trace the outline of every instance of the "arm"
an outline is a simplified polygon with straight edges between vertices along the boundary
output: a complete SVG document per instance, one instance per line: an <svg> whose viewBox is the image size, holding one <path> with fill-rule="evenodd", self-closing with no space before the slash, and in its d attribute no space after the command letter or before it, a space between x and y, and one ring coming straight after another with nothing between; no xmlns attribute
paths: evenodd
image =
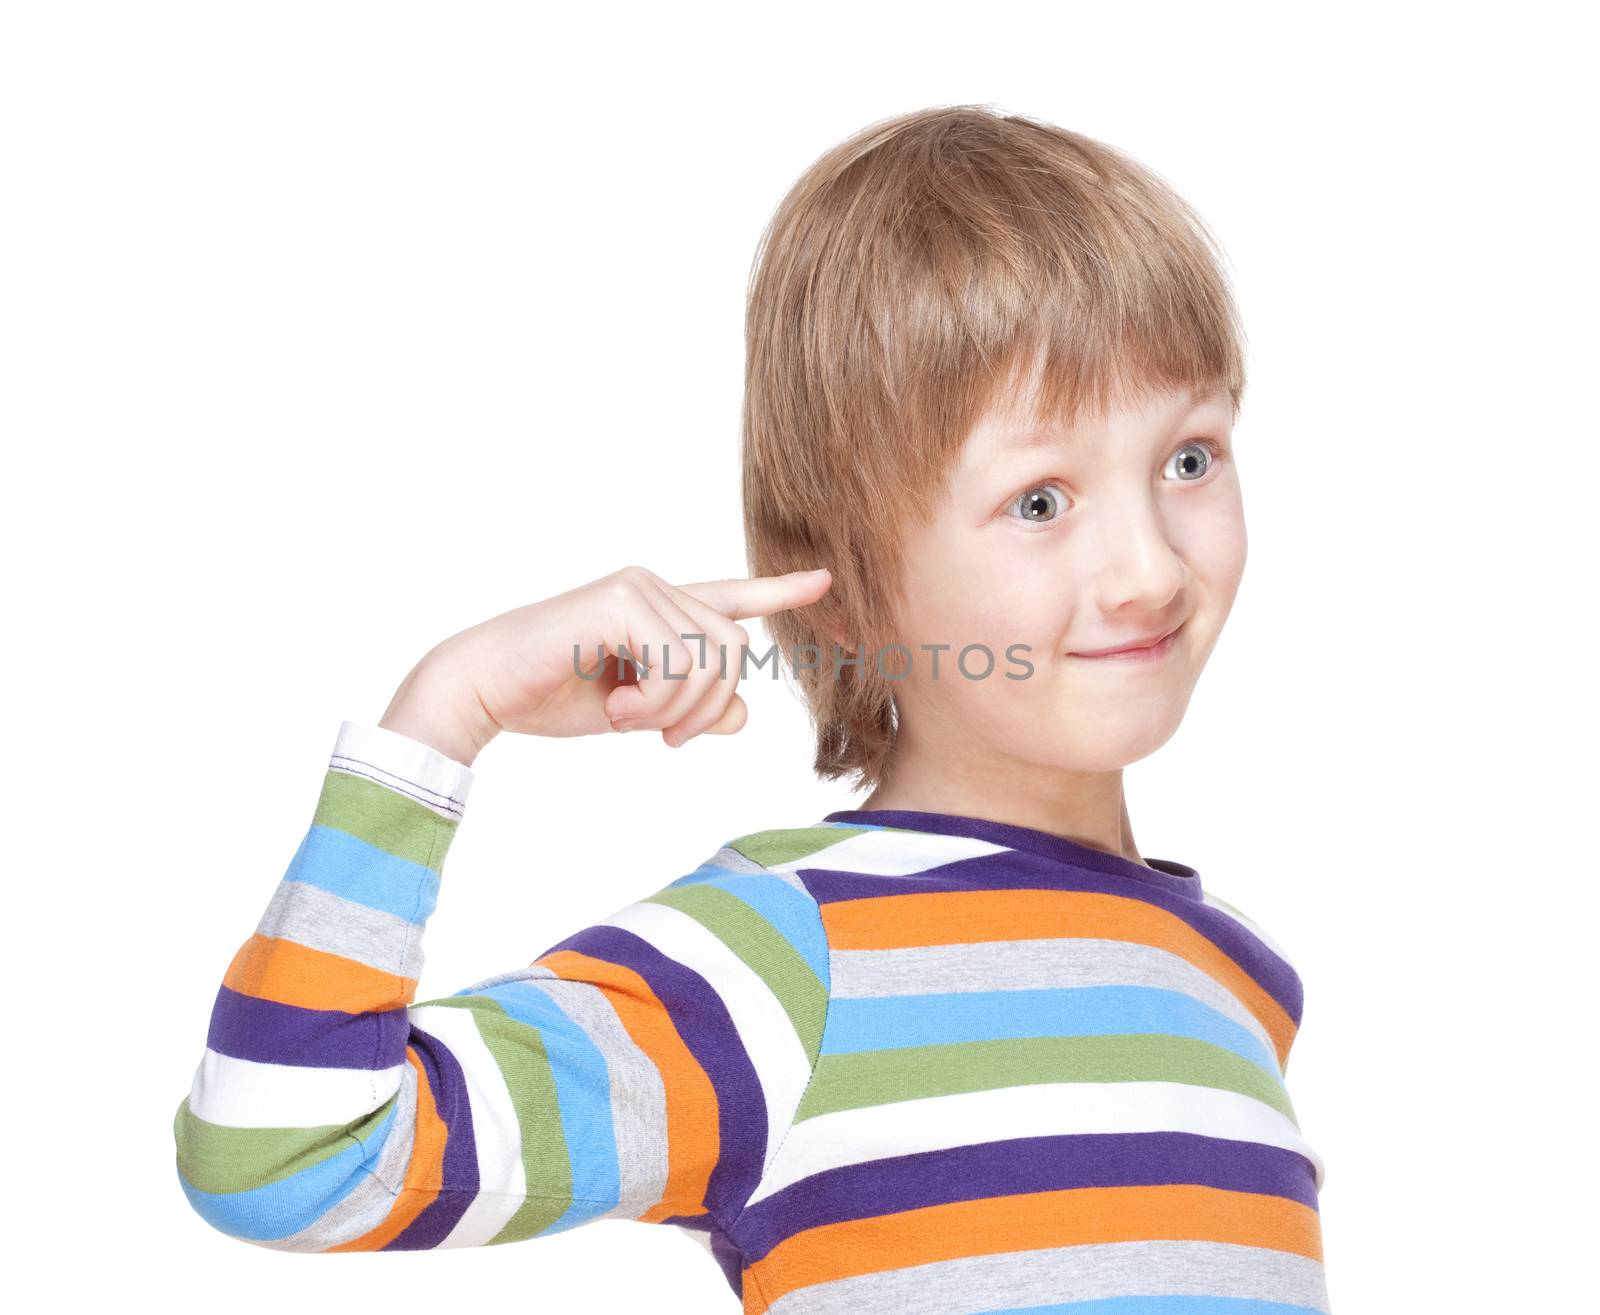
<svg viewBox="0 0 1600 1315"><path fill-rule="evenodd" d="M254 933L234 957L216 999L204 1057L174 1121L179 1180L196 1211L221 1232L260 1245L291 1251L345 1251L485 1245L531 1238L609 1216L706 1228L736 1216L792 1118L819 1047L827 977L819 911L803 890L746 862L738 872L710 863L552 947L532 963L444 997L413 1003L422 964L420 941L474 774L469 768L405 734L344 723L309 830Z"/></svg>

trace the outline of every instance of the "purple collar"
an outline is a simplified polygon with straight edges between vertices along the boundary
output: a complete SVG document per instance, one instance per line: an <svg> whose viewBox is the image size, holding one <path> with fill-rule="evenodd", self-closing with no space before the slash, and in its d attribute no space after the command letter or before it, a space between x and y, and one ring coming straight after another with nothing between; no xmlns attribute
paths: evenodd
<svg viewBox="0 0 1600 1315"><path fill-rule="evenodd" d="M1035 853L1063 864L1149 882L1196 899L1201 898L1201 879L1196 869L1174 860L1147 858L1148 867L1120 856L1035 828L954 814L914 810L876 809L848 809L828 813L822 821L850 825L894 828L972 838L1004 847Z"/></svg>

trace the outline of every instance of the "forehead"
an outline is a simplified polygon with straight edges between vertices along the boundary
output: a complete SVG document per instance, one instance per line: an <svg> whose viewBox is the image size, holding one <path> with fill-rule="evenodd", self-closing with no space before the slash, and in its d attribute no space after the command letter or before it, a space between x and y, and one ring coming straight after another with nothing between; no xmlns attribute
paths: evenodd
<svg viewBox="0 0 1600 1315"><path fill-rule="evenodd" d="M985 459L1014 452L1025 453L1041 448L1083 445L1097 437L1135 436L1147 432L1159 434L1199 416L1230 424L1234 415L1229 390L1219 385L1194 385L1187 388L1150 388L1133 399L1096 412L1085 412L1070 420L1045 418L1035 408L1031 394L1025 391L1002 392L995 403L974 428L968 443L968 456Z"/></svg>

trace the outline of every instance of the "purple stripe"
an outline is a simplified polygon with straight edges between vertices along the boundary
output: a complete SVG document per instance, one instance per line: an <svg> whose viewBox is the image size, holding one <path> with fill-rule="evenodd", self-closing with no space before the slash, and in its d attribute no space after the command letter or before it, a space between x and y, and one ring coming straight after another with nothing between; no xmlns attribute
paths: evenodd
<svg viewBox="0 0 1600 1315"><path fill-rule="evenodd" d="M220 1054L239 1059L296 1066L382 1070L402 1063L410 1029L405 1007L366 1013L310 1009L254 997L222 986L214 1004L207 1039L208 1047Z"/></svg>
<svg viewBox="0 0 1600 1315"><path fill-rule="evenodd" d="M953 1202L1075 1188L1191 1184L1284 1197L1317 1209L1313 1165L1295 1152L1254 1142L1212 1138L1186 1133L1072 1134L1014 1139L879 1159L814 1174L749 1207L737 1221L737 1240L749 1262L757 1262L784 1239L810 1228Z"/></svg>
<svg viewBox="0 0 1600 1315"><path fill-rule="evenodd" d="M718 1219L747 1199L759 1180L767 1141L766 1101L753 1066L721 997L702 976L667 956L637 934L615 926L597 925L579 931L542 953L539 958L561 950L574 951L627 968L643 978L663 1005L683 1042L710 1081L716 1095L720 1154L708 1181L706 1207Z"/></svg>
<svg viewBox="0 0 1600 1315"><path fill-rule="evenodd" d="M1303 1005L1303 988L1297 972L1231 916L1212 906L1147 883L1131 881L1122 875L1069 866L1032 852L1011 851L949 862L916 874L884 876L801 866L795 872L819 904L905 894L970 890L996 891L1042 889L1104 893L1138 900L1172 913L1209 940L1267 992L1298 1027Z"/></svg>
<svg viewBox="0 0 1600 1315"><path fill-rule="evenodd" d="M743 1300L742 1280L747 1262L741 1250L719 1229L711 1233L712 1254L736 1298Z"/></svg>
<svg viewBox="0 0 1600 1315"><path fill-rule="evenodd" d="M436 1248L454 1228L475 1198L480 1187L474 1129L467 1087L459 1061L439 1039L413 1025L410 1037L447 1130L441 1178L443 1186L434 1199L401 1233L379 1250L417 1250Z"/></svg>

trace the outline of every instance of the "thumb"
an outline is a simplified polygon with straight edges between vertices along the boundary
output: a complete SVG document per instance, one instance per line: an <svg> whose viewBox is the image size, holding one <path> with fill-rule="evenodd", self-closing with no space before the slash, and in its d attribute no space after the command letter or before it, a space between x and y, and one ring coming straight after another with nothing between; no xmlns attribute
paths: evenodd
<svg viewBox="0 0 1600 1315"><path fill-rule="evenodd" d="M762 616L815 602L831 587L831 574L825 567L810 571L798 571L775 576L762 576L699 582L676 586L732 620Z"/></svg>

